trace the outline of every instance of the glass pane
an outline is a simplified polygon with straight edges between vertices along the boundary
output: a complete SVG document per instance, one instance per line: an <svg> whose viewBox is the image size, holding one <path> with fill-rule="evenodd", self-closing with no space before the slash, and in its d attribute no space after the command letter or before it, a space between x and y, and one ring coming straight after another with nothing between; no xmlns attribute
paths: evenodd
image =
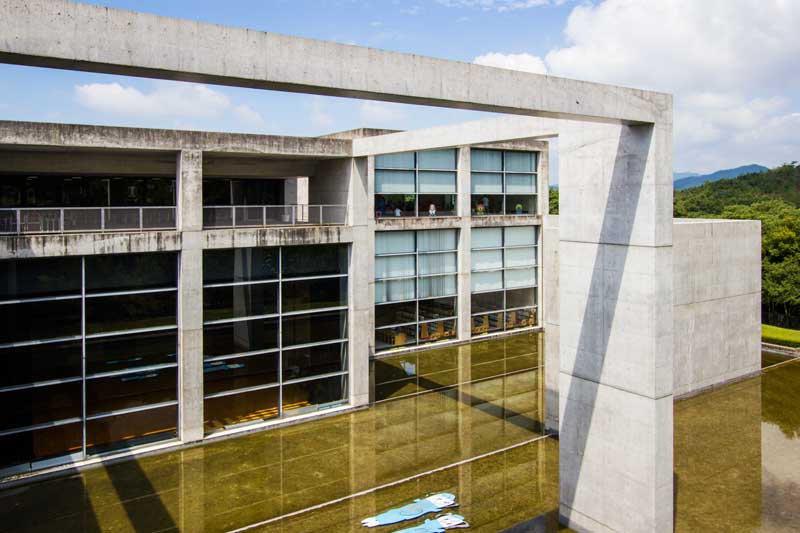
<svg viewBox="0 0 800 533"><path fill-rule="evenodd" d="M536 305L536 296L534 287L522 289L510 290L506 292L506 308L509 309L532 306Z"/></svg>
<svg viewBox="0 0 800 533"><path fill-rule="evenodd" d="M252 285L239 285L208 288L204 288L203 303L204 309L203 320L208 321L253 316L274 314L278 312L278 283L263 283Z"/></svg>
<svg viewBox="0 0 800 533"><path fill-rule="evenodd" d="M203 275L204 283L218 283L251 281L277 279L278 275L278 248L243 248L237 249L203 250Z"/></svg>
<svg viewBox="0 0 800 533"><path fill-rule="evenodd" d="M525 269L514 269L505 271L505 287L508 288L532 286L536 285L536 268L527 268Z"/></svg>
<svg viewBox="0 0 800 533"><path fill-rule="evenodd" d="M471 248L474 249L499 247L503 247L503 239L502 228L473 228L471 232Z"/></svg>
<svg viewBox="0 0 800 533"><path fill-rule="evenodd" d="M522 309L520 310L506 311L506 329L511 329L515 328L532 326L536 325L536 314L534 309Z"/></svg>
<svg viewBox="0 0 800 533"><path fill-rule="evenodd" d="M503 312L499 312L482 315L472 317L472 335L476 336L487 333L503 330L504 324L504 316Z"/></svg>
<svg viewBox="0 0 800 533"><path fill-rule="evenodd" d="M166 331L162 332L151 332L131 334L118 336L87 339L86 344L86 369L88 375L137 367L173 363L177 362L177 331Z"/></svg>
<svg viewBox="0 0 800 533"><path fill-rule="evenodd" d="M402 277L414 276L416 268L415 265L416 259L416 255L404 255L400 256L376 257L375 262L375 278L378 279Z"/></svg>
<svg viewBox="0 0 800 533"><path fill-rule="evenodd" d="M419 333L418 335L419 343L433 342L456 337L456 320L447 320L437 322L423 323L419 325Z"/></svg>
<svg viewBox="0 0 800 533"><path fill-rule="evenodd" d="M347 277L319 279L288 282L284 282L282 288L282 312L289 312L343 306L347 305Z"/></svg>
<svg viewBox="0 0 800 533"><path fill-rule="evenodd" d="M517 227L505 227L505 245L509 246L532 245L536 245L536 228L533 226L521 226Z"/></svg>
<svg viewBox="0 0 800 533"><path fill-rule="evenodd" d="M82 424L78 422L9 435L0 437L0 468L43 460L57 456L80 452L82 447Z"/></svg>
<svg viewBox="0 0 800 533"><path fill-rule="evenodd" d="M177 374L177 368L172 368L153 370L102 378L86 379L86 411L88 415L104 413L176 400Z"/></svg>
<svg viewBox="0 0 800 533"><path fill-rule="evenodd" d="M375 155L375 168L391 168L412 169L415 167L414 162L414 152L406 152L402 153Z"/></svg>
<svg viewBox="0 0 800 533"><path fill-rule="evenodd" d="M86 293L148 289L153 288L177 287L177 255L173 253L148 253L146 254L128 254L89 256L85 257L86 273Z"/></svg>
<svg viewBox="0 0 800 533"><path fill-rule="evenodd" d="M119 449L123 449L157 441L176 438L177 430L178 406L173 406L154 409L149 409L144 411L118 415L87 421L86 425L87 439L87 452L93 454Z"/></svg>
<svg viewBox="0 0 800 533"><path fill-rule="evenodd" d="M135 329L162 326L176 325L177 295L176 290L167 292L95 297L86 299L86 330L87 334Z"/></svg>
<svg viewBox="0 0 800 533"><path fill-rule="evenodd" d="M498 289L503 289L503 271L491 271L489 272L471 273L471 288L472 292L484 291Z"/></svg>
<svg viewBox="0 0 800 533"><path fill-rule="evenodd" d="M271 349L278 347L278 318L271 318L210 325L205 325L203 329L204 355L208 357Z"/></svg>
<svg viewBox="0 0 800 533"><path fill-rule="evenodd" d="M471 208L473 216L477 216L497 214L502 214L503 212L504 197L501 195L497 195L484 193L480 195L472 195L471 200Z"/></svg>
<svg viewBox="0 0 800 533"><path fill-rule="evenodd" d="M376 281L375 286L375 302L378 303L398 301L409 300L416 297L415 286L415 278L403 279L381 281Z"/></svg>
<svg viewBox="0 0 800 533"><path fill-rule="evenodd" d="M491 292L475 294L471 295L471 310L472 314L482 313L504 309L504 291L499 291L497 292Z"/></svg>
<svg viewBox="0 0 800 533"><path fill-rule="evenodd" d="M523 215L528 214L536 214L537 211L536 206L536 195L512 195L508 194L505 199L506 203L505 208L507 214Z"/></svg>
<svg viewBox="0 0 800 533"><path fill-rule="evenodd" d="M204 393L209 394L263 385L278 383L278 352L269 353L230 359L204 362Z"/></svg>
<svg viewBox="0 0 800 533"><path fill-rule="evenodd" d="M375 326L377 327L414 322L417 322L416 313L416 303L412 301L394 304L379 305L375 307Z"/></svg>
<svg viewBox="0 0 800 533"><path fill-rule="evenodd" d="M0 349L0 387L19 385L59 379L81 377L81 369L82 349L80 341L39 344L29 346Z"/></svg>
<svg viewBox="0 0 800 533"><path fill-rule="evenodd" d="M525 152L507 151L505 154L505 170L509 172L535 172L534 161L534 154L531 152Z"/></svg>
<svg viewBox="0 0 800 533"><path fill-rule="evenodd" d="M493 171L502 171L502 152L498 150L493 150L471 149L470 160L471 158L471 168L474 172L476 170Z"/></svg>
<svg viewBox="0 0 800 533"><path fill-rule="evenodd" d="M416 216L416 196L413 194L406 195L398 194L391 194L383 195L379 194L375 196L375 217L378 218L386 217L390 218L403 217L412 217Z"/></svg>
<svg viewBox="0 0 800 533"><path fill-rule="evenodd" d="M479 173L473 172L471 175L471 190L473 194L493 193L498 194L503 194L502 185L503 179L501 173Z"/></svg>
<svg viewBox="0 0 800 533"><path fill-rule="evenodd" d="M503 249L498 249L496 250L473 250L471 254L472 270L475 271L484 270L499 269L503 267Z"/></svg>
<svg viewBox="0 0 800 533"><path fill-rule="evenodd" d="M457 149L441 149L439 150L433 150L421 151L417 153L418 162L417 167L420 169L443 169L445 170L456 169L456 165Z"/></svg>
<svg viewBox="0 0 800 533"><path fill-rule="evenodd" d="M509 267L532 266L536 265L536 247L526 247L524 248L510 248L505 250L505 266Z"/></svg>
<svg viewBox="0 0 800 533"><path fill-rule="evenodd" d="M347 376L335 376L327 378L287 385L283 386L283 408L285 416L293 416L316 411L346 402L347 391Z"/></svg>
<svg viewBox="0 0 800 533"><path fill-rule="evenodd" d="M375 239L376 255L406 253L415 251L414 231L392 231L390 232L376 232Z"/></svg>
<svg viewBox="0 0 800 533"><path fill-rule="evenodd" d="M450 318L457 315L456 302L457 301L455 297L422 300L419 303L419 321L443 318Z"/></svg>
<svg viewBox="0 0 800 533"><path fill-rule="evenodd" d="M279 387L275 387L214 398L205 399L204 404L205 431L210 432L229 426L249 422L267 420L278 416Z"/></svg>
<svg viewBox="0 0 800 533"><path fill-rule="evenodd" d="M320 276L336 274L348 274L348 250L347 245L333 244L331 245L320 245L290 246L282 248L282 270L283 278Z"/></svg>
<svg viewBox="0 0 800 533"><path fill-rule="evenodd" d="M420 193L456 193L456 172L450 172L424 171L420 170L418 176Z"/></svg>
<svg viewBox="0 0 800 533"><path fill-rule="evenodd" d="M327 312L296 316L284 317L282 321L282 338L284 347L347 338L347 311L337 311L335 312Z"/></svg>
<svg viewBox="0 0 800 533"><path fill-rule="evenodd" d="M444 230L430 230L417 232L417 249L422 252L429 251L439 251L456 250L458 245L458 234L456 229L446 229Z"/></svg>
<svg viewBox="0 0 800 533"><path fill-rule="evenodd" d="M0 344L23 341L48 339L72 336L81 334L81 299L76 299L0 305Z"/></svg>
<svg viewBox="0 0 800 533"><path fill-rule="evenodd" d="M347 370L347 343L340 343L283 351L283 377L285 381Z"/></svg>
<svg viewBox="0 0 800 533"><path fill-rule="evenodd" d="M455 195L443 194L436 195L428 193L419 195L419 216L456 216Z"/></svg>
<svg viewBox="0 0 800 533"><path fill-rule="evenodd" d="M419 254L419 271L420 275L453 273L457 272L457 252L445 253L423 254Z"/></svg>
<svg viewBox="0 0 800 533"><path fill-rule="evenodd" d="M532 194L536 192L535 183L535 176L531 174L506 174L506 193L513 193Z"/></svg>
<svg viewBox="0 0 800 533"><path fill-rule="evenodd" d="M456 294L456 287L457 279L455 275L449 275L445 276L437 276L422 278L419 279L419 298L424 298L438 296L447 296Z"/></svg>
<svg viewBox="0 0 800 533"><path fill-rule="evenodd" d="M19 390L0 392L0 404L3 408L0 412L0 430L4 430L25 427L38 424L80 417L82 408L82 386L80 381Z"/></svg>
<svg viewBox="0 0 800 533"><path fill-rule="evenodd" d="M415 175L413 170L406 171L404 170L375 170L375 193L379 194L382 193L386 194L395 193L415 193Z"/></svg>
<svg viewBox="0 0 800 533"><path fill-rule="evenodd" d="M55 296L81 293L81 269L80 258L59 258L51 259L13 260L0 261L0 300L19 299L32 297Z"/></svg>
<svg viewBox="0 0 800 533"><path fill-rule="evenodd" d="M416 323L411 325L401 326L391 328L379 329L375 330L375 338L376 350L383 350L391 348L416 344Z"/></svg>

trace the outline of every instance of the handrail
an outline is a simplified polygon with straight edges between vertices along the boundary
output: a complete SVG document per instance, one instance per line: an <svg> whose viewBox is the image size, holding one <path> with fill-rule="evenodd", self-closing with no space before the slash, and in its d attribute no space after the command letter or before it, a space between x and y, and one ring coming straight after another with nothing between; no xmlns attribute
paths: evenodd
<svg viewBox="0 0 800 533"><path fill-rule="evenodd" d="M120 206L106 207L40 207L0 208L0 235L43 234L52 234L90 232L127 231L149 231L176 229L176 206Z"/></svg>
<svg viewBox="0 0 800 533"><path fill-rule="evenodd" d="M219 229L223 228L310 225L344 225L347 220L347 206L342 204L286 204L282 205L247 205L203 206L203 228L210 228Z"/></svg>

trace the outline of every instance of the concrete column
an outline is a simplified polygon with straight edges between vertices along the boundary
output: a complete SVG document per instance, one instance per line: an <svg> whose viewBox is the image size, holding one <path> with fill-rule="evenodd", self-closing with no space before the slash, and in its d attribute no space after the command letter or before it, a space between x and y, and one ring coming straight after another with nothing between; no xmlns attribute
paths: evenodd
<svg viewBox="0 0 800 533"><path fill-rule="evenodd" d="M181 254L180 258L178 312L179 336L178 350L179 362L179 438L186 443L203 439L203 325L202 321L203 299L202 248L202 151L187 150L179 152L177 163L178 229L181 233Z"/></svg>
<svg viewBox="0 0 800 533"><path fill-rule="evenodd" d="M470 188L471 184L470 175L470 147L463 146L458 149L457 182L457 207L460 218L460 224L458 254L458 279L457 283L458 291L458 340L467 340L471 338L471 213Z"/></svg>
<svg viewBox="0 0 800 533"><path fill-rule="evenodd" d="M374 215L371 203L371 185L368 159L374 159L365 157L349 160L350 171L349 220L353 227L353 243L351 247L351 256L349 278L349 291L351 315L349 325L350 350L351 402L355 406L368 404L370 397L369 357L374 350L374 233L369 221Z"/></svg>
<svg viewBox="0 0 800 533"><path fill-rule="evenodd" d="M577 531L671 532L673 528L673 355L671 122L638 126L564 121L559 141L561 206L559 256L560 306L560 512L563 522Z"/></svg>
<svg viewBox="0 0 800 533"><path fill-rule="evenodd" d="M560 329L559 322L560 318L559 303L559 267L558 256L559 244L558 215L544 215L541 230L541 249L540 256L542 260L540 264L541 279L545 280L540 286L540 319L544 325L544 366L545 388L545 429L549 432L557 433L559 428L558 422L559 414L559 351Z"/></svg>

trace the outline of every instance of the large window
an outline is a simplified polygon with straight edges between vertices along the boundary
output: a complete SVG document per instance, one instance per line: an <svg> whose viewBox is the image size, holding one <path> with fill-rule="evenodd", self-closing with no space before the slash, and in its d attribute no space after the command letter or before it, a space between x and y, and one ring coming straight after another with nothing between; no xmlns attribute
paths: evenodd
<svg viewBox="0 0 800 533"><path fill-rule="evenodd" d="M176 436L177 416L177 256L173 252L98 256L0 261L0 406L0 468L33 469L106 451Z"/></svg>
<svg viewBox="0 0 800 533"><path fill-rule="evenodd" d="M277 248L253 248L210 250L204 251L204 344L205 428L208 432L239 425L316 411L347 402L347 278L348 250L346 245L314 245Z"/></svg>
<svg viewBox="0 0 800 533"><path fill-rule="evenodd" d="M456 216L457 149L445 149L382 155L375 156L375 217Z"/></svg>
<svg viewBox="0 0 800 533"><path fill-rule="evenodd" d="M471 210L473 216L492 214L536 214L537 157L535 152L508 151L477 149L471 149Z"/></svg>
<svg viewBox="0 0 800 533"><path fill-rule="evenodd" d="M473 228L471 234L472 248L471 291L472 336L536 325L537 319L536 291L537 283L537 227L532 226Z"/></svg>
<svg viewBox="0 0 800 533"><path fill-rule="evenodd" d="M456 337L457 297L457 258L458 236L457 229L442 230L383 232L376 233L375 284L375 350L382 350L437 341Z"/></svg>

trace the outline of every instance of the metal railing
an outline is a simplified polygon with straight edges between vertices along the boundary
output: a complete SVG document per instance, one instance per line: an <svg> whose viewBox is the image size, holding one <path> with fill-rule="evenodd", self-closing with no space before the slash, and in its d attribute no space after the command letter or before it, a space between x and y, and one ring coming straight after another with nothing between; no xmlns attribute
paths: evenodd
<svg viewBox="0 0 800 533"><path fill-rule="evenodd" d="M203 206L203 228L261 227L265 226L302 225L342 225L346 223L347 211L347 205L288 205L236 206Z"/></svg>
<svg viewBox="0 0 800 533"><path fill-rule="evenodd" d="M176 229L176 210L175 206L149 207L86 207L64 208L22 208L0 209L0 234L23 234L122 231L143 231Z"/></svg>

